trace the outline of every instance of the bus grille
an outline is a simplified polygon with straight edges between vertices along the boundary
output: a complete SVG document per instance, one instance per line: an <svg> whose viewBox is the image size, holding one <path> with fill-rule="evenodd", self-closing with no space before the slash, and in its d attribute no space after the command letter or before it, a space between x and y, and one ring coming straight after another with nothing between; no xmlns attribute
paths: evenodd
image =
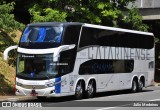
<svg viewBox="0 0 160 110"><path fill-rule="evenodd" d="M43 85L21 85L22 88L29 89L44 89L48 87L44 85Z"/></svg>

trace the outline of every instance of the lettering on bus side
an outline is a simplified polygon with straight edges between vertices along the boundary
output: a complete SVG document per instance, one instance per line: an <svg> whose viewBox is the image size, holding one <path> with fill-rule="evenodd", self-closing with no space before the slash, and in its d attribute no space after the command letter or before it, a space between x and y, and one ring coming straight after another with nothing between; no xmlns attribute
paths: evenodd
<svg viewBox="0 0 160 110"><path fill-rule="evenodd" d="M132 48L127 48L111 47L106 47L103 46L99 47L92 47L88 48L88 59L128 59L143 60L150 60L150 54L148 49L144 49Z"/></svg>

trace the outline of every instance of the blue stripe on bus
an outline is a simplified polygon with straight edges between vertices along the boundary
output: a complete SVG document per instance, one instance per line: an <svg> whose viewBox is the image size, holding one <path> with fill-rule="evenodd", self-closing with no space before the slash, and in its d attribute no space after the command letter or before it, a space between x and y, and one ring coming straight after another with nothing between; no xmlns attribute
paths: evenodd
<svg viewBox="0 0 160 110"><path fill-rule="evenodd" d="M61 91L61 83L59 83L55 85L55 93L60 93ZM55 78L55 83L60 82L61 81L61 77L57 77L59 78Z"/></svg>

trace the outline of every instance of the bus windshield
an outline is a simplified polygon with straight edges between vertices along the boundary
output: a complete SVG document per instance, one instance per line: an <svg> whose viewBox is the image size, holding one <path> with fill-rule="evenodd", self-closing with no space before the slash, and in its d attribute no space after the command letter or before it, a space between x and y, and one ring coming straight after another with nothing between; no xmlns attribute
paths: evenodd
<svg viewBox="0 0 160 110"><path fill-rule="evenodd" d="M17 77L24 79L32 80L37 79L48 79L56 77L58 74L58 67L57 65L53 63L53 54L37 55L20 54L19 52L17 60Z"/></svg>
<svg viewBox="0 0 160 110"><path fill-rule="evenodd" d="M46 26L44 28L44 26L39 27L35 26L30 26L26 27L22 35L19 45L20 47L33 49L42 48L40 49L48 48L52 48L60 46L62 37L63 29L63 27L58 26L60 27Z"/></svg>

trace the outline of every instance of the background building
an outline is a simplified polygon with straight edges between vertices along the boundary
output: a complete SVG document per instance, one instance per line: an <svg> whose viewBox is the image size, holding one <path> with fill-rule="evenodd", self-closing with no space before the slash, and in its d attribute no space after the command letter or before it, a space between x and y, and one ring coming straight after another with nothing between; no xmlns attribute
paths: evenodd
<svg viewBox="0 0 160 110"><path fill-rule="evenodd" d="M138 9L139 7L140 12L143 17L143 20L160 20L160 0L136 0L135 5Z"/></svg>

